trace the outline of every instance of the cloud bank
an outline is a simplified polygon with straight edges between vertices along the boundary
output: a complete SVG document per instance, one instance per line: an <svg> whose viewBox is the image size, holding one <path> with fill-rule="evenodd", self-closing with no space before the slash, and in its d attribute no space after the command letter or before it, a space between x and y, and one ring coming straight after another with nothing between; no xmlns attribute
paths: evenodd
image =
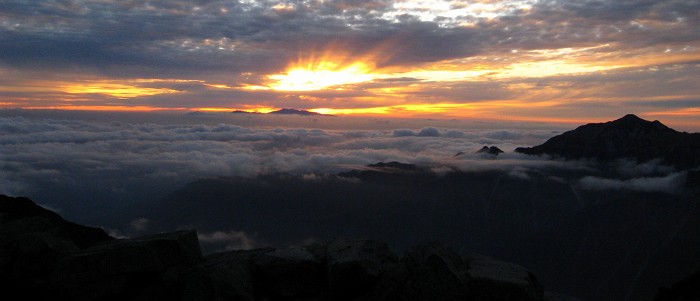
<svg viewBox="0 0 700 301"><path fill-rule="evenodd" d="M553 170L562 171L570 177L593 172L592 165L584 161L560 161L514 153L516 147L538 145L561 131L546 129L512 129L475 123L460 127L439 126L445 121L426 120L411 127L406 123L395 123L392 119L374 123L352 119L333 119L333 124L359 124L356 128L273 126L272 123L287 120L291 124L322 125L325 121L313 117L241 116L230 114L179 115L150 113L142 115L123 114L108 116L90 113L61 115L67 118L50 118L40 114L18 112L18 116L0 116L0 193L28 197L59 211L68 219L85 224L103 226L123 235L148 231L150 222L139 213L151 203L191 182L206 178L235 177L249 178L269 174L288 174L298 176L307 181L318 181L327 175L364 168L369 164L393 161L429 166L436 174L444 174L453 170L502 172L511 178L526 181ZM583 178L574 184L585 189L628 189L644 191L674 192L683 177L669 168L650 162L639 164L622 161L613 164L616 172L623 179L606 179L597 174ZM229 244L253 244L254 238L227 233L240 228L218 229L231 236ZM496 157L476 154L484 145L496 146L506 152ZM225 235L220 233L211 237L222 239Z"/></svg>
<svg viewBox="0 0 700 301"><path fill-rule="evenodd" d="M628 179L624 180L616 179L603 178L592 176L587 176L579 180L579 186L584 189L605 191L606 190L629 190L641 192L661 192L674 194L680 192L685 182L685 173L681 172L682 173L672 173L665 176L655 177L645 177Z"/></svg>

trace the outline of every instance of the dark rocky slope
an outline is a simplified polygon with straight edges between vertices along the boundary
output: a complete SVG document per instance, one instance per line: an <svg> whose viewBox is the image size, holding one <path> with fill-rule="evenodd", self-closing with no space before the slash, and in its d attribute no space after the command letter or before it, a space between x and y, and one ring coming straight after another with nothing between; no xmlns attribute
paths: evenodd
<svg viewBox="0 0 700 301"><path fill-rule="evenodd" d="M632 158L642 162L655 159L659 159L680 169L690 169L700 165L700 133L692 133L679 132L667 127L658 121L646 121L634 115L630 114L619 119L603 123L594 123L583 125L575 129L554 137L539 146L518 148L514 151L526 154L533 155L547 154L568 159L591 158L606 160L625 158Z"/></svg>
<svg viewBox="0 0 700 301"><path fill-rule="evenodd" d="M6 296L18 296L32 300L406 300L544 300L543 289L532 274L520 266L483 257L463 257L438 243L423 244L410 249L401 258L394 254L385 243L365 240L337 240L298 247L260 249L219 253L202 257L195 231L181 231L129 239L112 239L101 230L69 223L56 214L37 206L27 199L0 196L0 288Z"/></svg>
<svg viewBox="0 0 700 301"><path fill-rule="evenodd" d="M700 300L700 270L691 275L675 283L669 287L664 287L660 288L653 301L693 301Z"/></svg>

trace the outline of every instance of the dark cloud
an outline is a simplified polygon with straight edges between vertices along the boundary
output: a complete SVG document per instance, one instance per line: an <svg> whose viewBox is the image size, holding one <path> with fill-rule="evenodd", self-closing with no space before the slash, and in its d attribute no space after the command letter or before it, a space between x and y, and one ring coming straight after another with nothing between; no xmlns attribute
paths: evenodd
<svg viewBox="0 0 700 301"><path fill-rule="evenodd" d="M430 21L422 19L408 11L394 19L387 18L387 13L394 13L392 1L293 1L282 3L271 1L240 2L234 1L44 1L38 2L4 1L0 6L4 29L0 35L0 59L5 65L20 66L52 65L75 66L113 72L121 66L156 68L181 73L193 68L200 71L223 70L243 72L267 71L281 68L302 51L340 41L345 43L349 51L358 53L379 48L388 41L392 43L391 56L384 64L406 64L467 57L500 48L506 51L513 47L528 49L542 48L569 47L585 44L611 42L668 43L656 40L659 36L677 41L697 40L699 34L693 30L679 30L697 24L697 16L690 13L698 10L698 3L685 1L550 1L536 3L530 11L514 10L508 15L479 23L474 27L443 26L440 18ZM669 24L666 29L642 28L646 19ZM616 30L626 31L624 36L615 34Z"/></svg>

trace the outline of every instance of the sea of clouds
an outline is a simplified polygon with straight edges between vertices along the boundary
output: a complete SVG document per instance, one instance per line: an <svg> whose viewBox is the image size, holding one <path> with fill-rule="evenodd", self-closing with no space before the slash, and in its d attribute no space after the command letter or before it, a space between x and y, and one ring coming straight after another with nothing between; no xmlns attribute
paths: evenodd
<svg viewBox="0 0 700 301"><path fill-rule="evenodd" d="M516 147L541 143L554 133L549 130L463 130L432 127L413 129L345 130L304 128L240 126L228 123L207 124L175 121L154 123L148 122L138 123L113 120L98 121L92 120L10 117L0 117L0 145L3 149L0 159L2 170L0 177L0 192L14 195L30 193L48 178L55 182L77 181L82 178L97 178L110 179L114 174L124 179L136 178L146 181L155 179L182 182L204 177L229 176L252 176L264 173L334 173L352 168L382 161L399 161L408 163L465 165L471 159L480 159L470 154L485 145L495 145L510 153ZM517 154L505 154L510 159L528 159ZM460 161L452 158L459 152L467 153ZM112 183L114 190L120 190L119 183Z"/></svg>
<svg viewBox="0 0 700 301"><path fill-rule="evenodd" d="M15 196L26 196L76 222L115 228L127 226L135 229L147 225L130 214L141 203L156 200L197 179L235 176L252 177L262 174L280 173L303 175L311 180L316 175L333 174L380 162L396 161L431 166L438 172L457 169L466 171L499 170L526 180L529 172L545 170L549 168L583 170L592 168L587 161L564 161L513 153L516 147L538 145L564 130L543 128L507 128L501 125L442 123L438 121L425 120L416 123L381 120L358 121L336 117L290 117L253 116L233 117L229 114L170 115L160 119L156 113L135 118L130 115L102 116L98 118L88 113L56 116L3 112L0 117L0 193ZM685 175L657 162L638 164L621 159L617 168L622 178L612 180L598 173L582 177L575 185L579 188L591 190L631 190L673 192L681 186ZM506 152L496 157L475 153L485 145L495 145ZM210 233L205 239L215 240L224 234ZM347 125L341 128L327 125L343 123ZM241 233L233 233L238 239Z"/></svg>

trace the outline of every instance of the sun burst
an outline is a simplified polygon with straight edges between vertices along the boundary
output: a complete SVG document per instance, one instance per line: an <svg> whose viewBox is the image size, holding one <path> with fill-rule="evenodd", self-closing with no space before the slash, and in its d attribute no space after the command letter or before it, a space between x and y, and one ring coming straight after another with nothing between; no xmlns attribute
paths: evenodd
<svg viewBox="0 0 700 301"><path fill-rule="evenodd" d="M361 54L349 52L342 44L333 44L326 46L319 51L312 51L298 57L296 61L291 63L283 73L268 75L270 82L265 85L270 89L281 91L312 91L329 89L342 90L348 85L368 82L382 76L379 72L384 70L378 70L377 65L387 58L390 52L385 45Z"/></svg>
<svg viewBox="0 0 700 301"><path fill-rule="evenodd" d="M370 81L375 77L370 73L372 68L366 63L362 62L357 62L347 65L341 65L327 61L323 61L317 64L311 64L311 66L290 68L286 73L272 75L268 77L276 82L269 85L273 90L290 91L310 91L328 89L332 88L341 89L343 85L353 84Z"/></svg>

